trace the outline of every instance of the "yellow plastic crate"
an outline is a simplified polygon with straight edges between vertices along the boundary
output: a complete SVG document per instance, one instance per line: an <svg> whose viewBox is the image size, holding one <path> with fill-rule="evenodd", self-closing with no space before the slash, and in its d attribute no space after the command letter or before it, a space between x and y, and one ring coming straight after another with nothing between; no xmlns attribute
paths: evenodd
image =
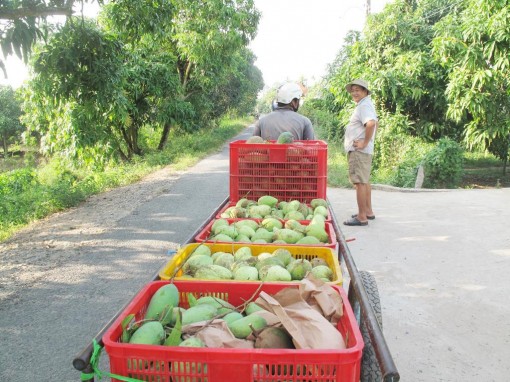
<svg viewBox="0 0 510 382"><path fill-rule="evenodd" d="M341 286L343 281L341 270L335 251L330 248L311 246L297 246L273 245L267 244L261 245L237 243L220 244L198 243L193 243L182 247L166 265L160 270L159 275L162 280L170 280L175 273L174 279L181 280L200 280L183 277L183 272L180 268L184 263L190 254L200 245L204 245L210 248L212 253L219 252L229 252L233 254L237 249L247 246L251 248L253 257L265 252L272 252L279 248L287 249L296 259L305 259L310 260L317 257L324 259L329 267L333 272L333 278L330 284L339 285ZM236 280L220 280L227 282L231 281L235 282ZM261 281L251 281L255 283Z"/></svg>

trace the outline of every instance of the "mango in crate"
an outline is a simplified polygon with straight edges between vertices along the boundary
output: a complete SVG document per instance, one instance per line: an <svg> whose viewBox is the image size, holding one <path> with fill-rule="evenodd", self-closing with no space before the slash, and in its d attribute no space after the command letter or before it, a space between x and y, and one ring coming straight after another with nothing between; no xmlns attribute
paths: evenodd
<svg viewBox="0 0 510 382"><path fill-rule="evenodd" d="M130 344L160 345L164 340L166 335L162 324L158 321L150 321L141 325L132 335L129 341Z"/></svg>

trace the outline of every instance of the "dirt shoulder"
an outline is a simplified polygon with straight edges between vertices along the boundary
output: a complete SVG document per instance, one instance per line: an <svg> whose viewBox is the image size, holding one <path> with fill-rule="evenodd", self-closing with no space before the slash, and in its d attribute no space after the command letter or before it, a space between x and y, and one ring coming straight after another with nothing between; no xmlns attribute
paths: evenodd
<svg viewBox="0 0 510 382"><path fill-rule="evenodd" d="M112 230L118 221L136 211L140 206L157 196L165 192L166 188L182 174L168 167L149 175L139 182L134 184L122 187L91 197L78 206L36 222L23 229L6 241L0 244L0 302L13 294L18 290L29 286L43 277L47 272L60 267L67 261L80 253L85 247L94 245L96 236Z"/></svg>

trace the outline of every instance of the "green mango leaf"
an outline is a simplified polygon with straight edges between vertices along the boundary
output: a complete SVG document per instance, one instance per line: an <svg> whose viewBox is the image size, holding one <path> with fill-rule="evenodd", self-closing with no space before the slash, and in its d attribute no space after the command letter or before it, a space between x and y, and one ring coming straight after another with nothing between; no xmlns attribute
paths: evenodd
<svg viewBox="0 0 510 382"><path fill-rule="evenodd" d="M189 307L193 307L193 306L197 305L197 300L193 294L192 293L188 293L188 299Z"/></svg>
<svg viewBox="0 0 510 382"><path fill-rule="evenodd" d="M122 331L121 342L126 343L128 343L131 336L131 335L128 329L127 329L130 322L134 319L135 315L134 314L130 314L123 319L121 323Z"/></svg>
<svg viewBox="0 0 510 382"><path fill-rule="evenodd" d="M164 343L165 346L177 346L179 345L181 341L182 329L182 313L179 309L176 320L176 323L170 334L167 338Z"/></svg>

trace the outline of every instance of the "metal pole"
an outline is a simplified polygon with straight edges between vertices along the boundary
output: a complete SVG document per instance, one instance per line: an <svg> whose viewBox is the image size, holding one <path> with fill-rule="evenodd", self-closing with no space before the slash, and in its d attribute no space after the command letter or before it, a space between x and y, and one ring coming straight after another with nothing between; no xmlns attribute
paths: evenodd
<svg viewBox="0 0 510 382"><path fill-rule="evenodd" d="M371 13L371 0L366 0L366 16L368 17Z"/></svg>
<svg viewBox="0 0 510 382"><path fill-rule="evenodd" d="M356 295L360 305L363 319L366 324L370 338L375 350L376 356L380 366L384 382L397 382L401 379L396 367L374 312L371 305L366 291L363 285L359 272L342 233L340 231L337 220L329 200L328 201L329 209L331 214L334 230L339 244L338 255L342 257L347 268L351 279L351 285Z"/></svg>

